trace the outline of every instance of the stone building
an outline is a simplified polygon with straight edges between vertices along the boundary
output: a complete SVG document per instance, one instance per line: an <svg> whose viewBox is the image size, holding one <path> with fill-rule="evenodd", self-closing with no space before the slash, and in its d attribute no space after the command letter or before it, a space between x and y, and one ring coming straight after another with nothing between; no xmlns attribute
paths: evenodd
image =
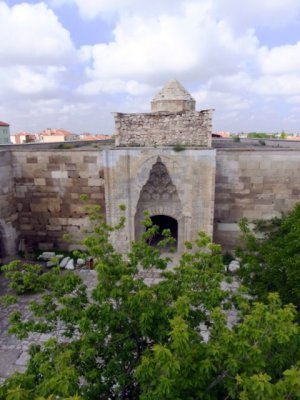
<svg viewBox="0 0 300 400"><path fill-rule="evenodd" d="M196 111L194 100L177 81L171 80L153 99L150 113L131 114L115 113L116 145L111 141L99 147L82 142L71 149L61 149L59 144L29 144L25 146L6 146L0 152L0 257L15 254L20 243L25 243L25 250L58 248L69 249L77 248L83 235L83 228L89 225L85 206L79 198L82 193L88 195L88 205L96 204L100 205L108 223L116 225L121 215L119 204L126 204L126 228L111 237L119 251L125 252L129 249L131 240L137 239L144 229L140 222L146 209L159 229L169 228L176 242L178 252L184 250L184 241L196 239L198 231L204 231L226 250L232 250L238 238L238 222L243 216L252 219L275 217L290 210L300 199L300 148L296 142L280 141L268 141L265 146L260 146L258 141L245 139L238 143L228 139L212 139L212 110ZM66 243L63 238L65 233L70 233L74 240L73 244Z"/></svg>
<svg viewBox="0 0 300 400"><path fill-rule="evenodd" d="M172 146L177 145L207 147L211 147L212 115L213 110L195 111L195 101L177 80L170 80L164 87L154 98L151 103L151 113L146 113L132 114L114 113L116 130L115 131L116 143L117 146Z"/></svg>

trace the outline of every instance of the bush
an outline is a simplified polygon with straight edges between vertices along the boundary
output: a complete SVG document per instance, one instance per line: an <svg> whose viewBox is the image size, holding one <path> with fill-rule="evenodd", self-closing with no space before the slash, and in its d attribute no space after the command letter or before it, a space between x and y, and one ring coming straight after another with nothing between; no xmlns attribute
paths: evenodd
<svg viewBox="0 0 300 400"><path fill-rule="evenodd" d="M251 292L261 300L265 300L270 292L278 292L284 304L294 303L299 313L300 310L300 216L300 203L298 203L291 212L281 218L276 218L269 221L255 221L255 228L253 232L249 227L247 219L240 222L242 246L237 251L238 255L241 259L241 267L239 273L243 282L250 288ZM255 236L259 233L258 237Z"/></svg>
<svg viewBox="0 0 300 400"><path fill-rule="evenodd" d="M68 143L62 143L58 145L58 149L72 149L74 148L74 144Z"/></svg>
<svg viewBox="0 0 300 400"><path fill-rule="evenodd" d="M179 152L186 150L186 147L184 145L177 143L179 144L174 145L172 149L174 150L172 151Z"/></svg>
<svg viewBox="0 0 300 400"><path fill-rule="evenodd" d="M6 265L1 267L1 270L5 272L5 277L10 280L9 287L14 290L15 290L17 294L23 294L29 292L36 292L40 291L42 287L40 279L40 275L42 271L41 266L37 265L28 264L28 263L23 264L22 262L17 260L10 263Z"/></svg>
<svg viewBox="0 0 300 400"><path fill-rule="evenodd" d="M176 399L227 400L253 399L268 400L299 399L300 394L299 343L299 326L294 322L295 310L291 304L282 308L278 295L272 294L267 297L266 304L250 302L238 293L232 295L221 288L224 272L220 247L212 243L205 234L200 233L194 243L186 243L186 250L173 272L167 270L169 258L161 255L159 249L148 245L149 238L157 232L158 227L152 225L148 214L143 224L148 228L139 240L133 243L130 252L124 257L115 250L109 240L111 232L124 226L124 217L116 227L108 226L97 210L90 216L95 229L84 241L89 254L93 257L98 276L97 284L89 302L86 288L77 274L49 275L47 293L38 301L32 302L30 308L34 317L23 321L18 311L11 316L12 331L20 336L32 331L42 332L54 330L59 326L61 334L70 338L63 344L52 339L43 346L32 346L30 352L31 358L26 372L7 379L0 388L0 399L68 399L87 400L126 399L137 400ZM161 279L152 285L147 285L141 277L141 271L154 268L161 271ZM238 308L240 318L231 330L227 325L226 311L234 305ZM204 337L203 326L208 334ZM166 233L165 242L170 239Z"/></svg>

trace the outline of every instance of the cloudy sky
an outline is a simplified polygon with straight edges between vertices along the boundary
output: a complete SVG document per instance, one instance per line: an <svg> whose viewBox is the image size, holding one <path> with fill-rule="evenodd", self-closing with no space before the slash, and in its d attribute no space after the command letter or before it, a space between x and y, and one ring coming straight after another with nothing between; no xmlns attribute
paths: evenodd
<svg viewBox="0 0 300 400"><path fill-rule="evenodd" d="M112 112L146 112L150 110L150 101L157 91L171 78L176 78L188 89L197 101L197 109L215 108L214 130L245 131L277 131L300 132L300 0L167 0L72 0L26 1L0 1L0 120L11 123L11 133L21 131L38 132L46 127L63 128L74 132L113 133L113 121Z"/></svg>

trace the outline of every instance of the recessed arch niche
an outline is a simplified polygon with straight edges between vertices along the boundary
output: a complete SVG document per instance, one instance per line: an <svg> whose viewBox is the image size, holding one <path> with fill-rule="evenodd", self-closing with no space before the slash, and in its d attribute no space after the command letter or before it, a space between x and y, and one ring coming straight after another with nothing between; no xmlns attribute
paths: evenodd
<svg viewBox="0 0 300 400"><path fill-rule="evenodd" d="M137 239L145 229L141 222L144 218L145 211L148 211L153 220L153 222L161 228L169 228L176 239L176 247L177 249L182 241L182 232L183 228L182 223L182 208L177 189L173 183L167 168L159 156L156 161L152 166L147 182L144 185L141 190L137 206L135 217L135 238ZM159 236L156 237L156 242Z"/></svg>

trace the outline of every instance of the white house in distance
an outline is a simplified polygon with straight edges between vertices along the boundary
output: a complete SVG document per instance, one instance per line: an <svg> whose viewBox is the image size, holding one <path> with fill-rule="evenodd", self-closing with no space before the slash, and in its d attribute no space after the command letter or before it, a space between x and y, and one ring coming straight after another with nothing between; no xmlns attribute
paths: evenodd
<svg viewBox="0 0 300 400"><path fill-rule="evenodd" d="M77 140L79 139L78 135L72 133L62 129L56 129L46 128L38 135L39 137L39 142L49 143L60 142L72 141Z"/></svg>
<svg viewBox="0 0 300 400"><path fill-rule="evenodd" d="M14 144L18 144L31 143L36 141L36 135L28 133L29 132L18 132L20 133L12 134L11 137L11 142Z"/></svg>
<svg viewBox="0 0 300 400"><path fill-rule="evenodd" d="M8 123L1 121L0 122L0 144L9 144L10 142L10 126Z"/></svg>

